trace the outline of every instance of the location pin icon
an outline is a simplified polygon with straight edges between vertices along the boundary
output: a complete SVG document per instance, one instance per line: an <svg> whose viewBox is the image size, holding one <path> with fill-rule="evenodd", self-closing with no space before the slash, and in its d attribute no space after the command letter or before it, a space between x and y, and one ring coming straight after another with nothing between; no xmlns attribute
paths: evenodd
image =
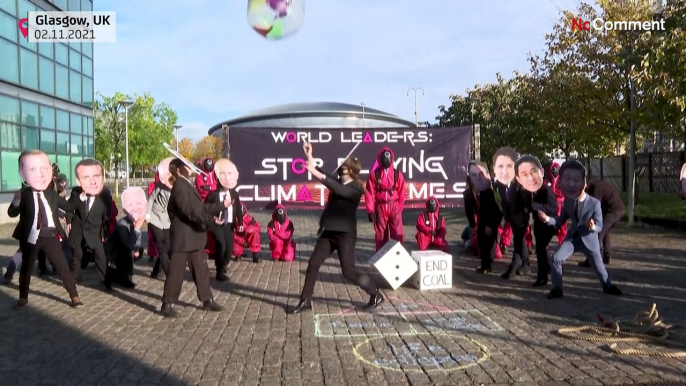
<svg viewBox="0 0 686 386"><path fill-rule="evenodd" d="M27 38L28 34L28 18L24 18L19 20L18 25L20 31L24 37L25 38ZM25 22L27 26L25 28L23 25Z"/></svg>

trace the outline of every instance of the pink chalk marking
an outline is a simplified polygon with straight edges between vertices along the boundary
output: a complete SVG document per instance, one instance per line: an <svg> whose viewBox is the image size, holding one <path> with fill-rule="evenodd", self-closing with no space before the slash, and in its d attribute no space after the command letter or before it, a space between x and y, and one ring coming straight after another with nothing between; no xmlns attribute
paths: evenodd
<svg viewBox="0 0 686 386"><path fill-rule="evenodd" d="M431 312L447 313L454 311L448 307L426 303L418 303L408 299L403 299L392 296L387 296L386 298L391 301L400 302L407 305L416 305L420 308L419 310L405 311L394 309L382 310L379 312L373 312L371 313L377 315L402 314L406 315L425 314ZM354 313L358 310L354 307L343 309L336 315L345 315Z"/></svg>

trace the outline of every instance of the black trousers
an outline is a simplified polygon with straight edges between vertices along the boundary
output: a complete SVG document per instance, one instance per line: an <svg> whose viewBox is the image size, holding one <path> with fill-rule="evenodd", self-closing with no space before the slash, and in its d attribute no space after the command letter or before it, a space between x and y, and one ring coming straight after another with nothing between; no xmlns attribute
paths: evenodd
<svg viewBox="0 0 686 386"><path fill-rule="evenodd" d="M47 258L55 268L59 276L72 299L78 296L74 279L69 270L69 267L64 257L59 239L57 237L57 233L53 230L43 229L35 244L31 244L25 241L20 241L20 247L22 254L22 262L20 270L19 285L20 299L28 299L29 290L31 278L31 272L40 251L44 252Z"/></svg>
<svg viewBox="0 0 686 386"><path fill-rule="evenodd" d="M527 227L526 226L521 228L512 225L513 235L513 240L514 248L511 266L512 269L517 269L523 266L527 266L530 264L529 260L528 249L526 246L525 236Z"/></svg>
<svg viewBox="0 0 686 386"><path fill-rule="evenodd" d="M152 271L153 276L158 274L161 267L165 274L165 276L169 276L170 256L171 243L170 228L162 229L157 227L152 224L149 224L149 231L152 232L154 238L157 244L158 250L158 257Z"/></svg>
<svg viewBox="0 0 686 386"><path fill-rule="evenodd" d="M134 262L133 251L127 250L122 251L118 251L114 257L114 265L115 269L109 268L108 273L108 277L110 281L120 283L125 282L129 282L132 280L134 268Z"/></svg>
<svg viewBox="0 0 686 386"><path fill-rule="evenodd" d="M369 294L373 295L378 292L378 288L372 277L366 274L359 274L356 269L354 260L356 240L357 236L356 232L337 232L325 230L321 235L316 244L313 252L310 258L306 274L304 286L302 292L301 299L311 299L320 268L326 259L330 257L333 251L337 251L342 270L343 276L350 281L356 284Z"/></svg>
<svg viewBox="0 0 686 386"><path fill-rule="evenodd" d="M209 273L209 269L206 262L206 255L204 250L187 252L173 252L170 261L170 271L166 278L164 287L163 302L168 303L177 301L181 292L186 265L188 265L197 289L198 298L202 302L213 299L212 292L210 286Z"/></svg>
<svg viewBox="0 0 686 386"><path fill-rule="evenodd" d="M221 226L217 225L213 227L212 234L217 246L217 252L215 256L215 265L217 273L221 272L224 266L228 266L233 251L234 241L234 235L233 224L226 224Z"/></svg>
<svg viewBox="0 0 686 386"><path fill-rule="evenodd" d="M483 230L481 226L477 226L477 239L479 248L479 252L481 261L481 268L486 269L491 269L495 254L496 243L498 232L498 228L491 228L491 235L486 235Z"/></svg>
<svg viewBox="0 0 686 386"><path fill-rule="evenodd" d="M599 235L599 239L602 245L602 254L604 262L608 262L611 260L612 250L610 233L615 224L620 221L624 214L624 211L609 213L603 216L603 228Z"/></svg>
<svg viewBox="0 0 686 386"><path fill-rule="evenodd" d="M74 278L79 278L81 275L81 264L84 254L84 249L86 246L93 250L98 276L101 282L106 281L107 267L107 258L105 252L104 246L102 242L97 242L96 245L87 245L85 239L82 239L77 245L81 246L73 248L73 256L70 265L70 270Z"/></svg>
<svg viewBox="0 0 686 386"><path fill-rule="evenodd" d="M535 251L537 259L538 270L537 279L542 279L547 280L549 274L551 270L550 263L549 265L550 257L548 247L550 242L557 232L555 228L546 224L536 222L534 225L533 234L535 238Z"/></svg>

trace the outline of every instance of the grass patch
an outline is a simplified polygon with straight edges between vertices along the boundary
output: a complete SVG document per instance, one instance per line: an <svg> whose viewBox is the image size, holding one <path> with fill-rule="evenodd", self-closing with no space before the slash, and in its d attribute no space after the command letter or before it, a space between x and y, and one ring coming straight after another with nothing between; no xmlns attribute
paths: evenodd
<svg viewBox="0 0 686 386"><path fill-rule="evenodd" d="M635 215L639 217L644 217L681 220L686 218L686 201L681 199L677 193L641 193L639 197L639 204L635 206ZM623 201L628 208L628 197L626 193L620 193Z"/></svg>

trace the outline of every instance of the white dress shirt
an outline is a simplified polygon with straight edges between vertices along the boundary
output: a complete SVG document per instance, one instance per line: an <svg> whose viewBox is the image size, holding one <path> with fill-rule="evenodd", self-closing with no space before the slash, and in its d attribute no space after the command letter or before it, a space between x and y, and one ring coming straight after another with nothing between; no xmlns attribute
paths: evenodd
<svg viewBox="0 0 686 386"><path fill-rule="evenodd" d="M233 222L233 207L232 205L230 206L224 210L224 215L223 222L224 224L228 224ZM220 202L222 202L226 200L230 200L230 192L228 191L221 191L220 190L219 195Z"/></svg>
<svg viewBox="0 0 686 386"><path fill-rule="evenodd" d="M37 228L38 218L39 213L38 192L32 191L32 195L34 203L34 217L31 230L28 238L27 242L31 244L36 244L40 232ZM55 228L52 211L45 197L44 192L40 192L41 194L41 199L43 203L46 214L48 220L48 224L42 227L49 228ZM15 206L19 206L18 202Z"/></svg>

